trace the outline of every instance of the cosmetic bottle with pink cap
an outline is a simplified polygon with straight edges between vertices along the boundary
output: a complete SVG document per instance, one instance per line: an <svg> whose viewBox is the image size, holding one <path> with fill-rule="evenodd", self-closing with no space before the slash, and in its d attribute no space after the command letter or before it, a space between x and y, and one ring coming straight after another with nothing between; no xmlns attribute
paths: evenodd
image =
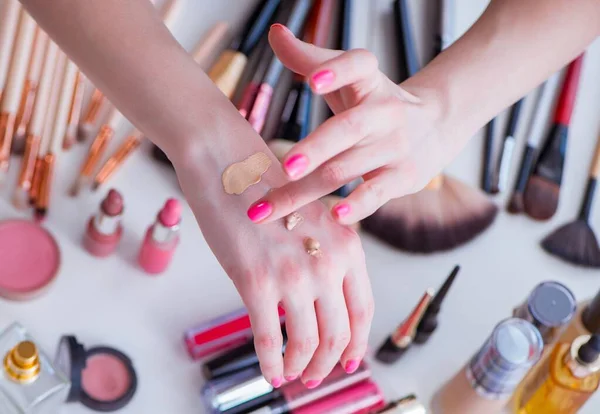
<svg viewBox="0 0 600 414"><path fill-rule="evenodd" d="M113 253L116 249L122 237L123 229L121 222L122 215L124 210L124 205L122 196L118 191L111 189L106 197L100 205L100 211L95 215L90 218L84 237L83 244L86 250L91 254L98 257L105 257Z"/></svg>
<svg viewBox="0 0 600 414"><path fill-rule="evenodd" d="M143 270L150 274L159 274L166 270L172 258L180 239L179 232L182 208L181 203L175 199L169 199L159 213L155 223L147 230L146 235L139 254L138 261Z"/></svg>

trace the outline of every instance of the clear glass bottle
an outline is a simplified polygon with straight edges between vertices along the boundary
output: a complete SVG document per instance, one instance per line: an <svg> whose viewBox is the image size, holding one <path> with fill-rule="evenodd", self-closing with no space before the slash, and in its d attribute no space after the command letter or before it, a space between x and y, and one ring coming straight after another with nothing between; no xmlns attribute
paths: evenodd
<svg viewBox="0 0 600 414"><path fill-rule="evenodd" d="M14 323L0 334L0 356L3 361L0 378L0 414L56 414L61 406L66 400L70 386L70 382L64 375L56 369L48 356L36 346L35 342L20 324Z"/></svg>
<svg viewBox="0 0 600 414"><path fill-rule="evenodd" d="M575 339L572 343L559 343L553 351L550 362L550 375L547 379L538 389L530 400L525 406L522 413L527 414L576 414L579 410L598 388L600 384L600 335L597 334L593 336L584 335Z"/></svg>

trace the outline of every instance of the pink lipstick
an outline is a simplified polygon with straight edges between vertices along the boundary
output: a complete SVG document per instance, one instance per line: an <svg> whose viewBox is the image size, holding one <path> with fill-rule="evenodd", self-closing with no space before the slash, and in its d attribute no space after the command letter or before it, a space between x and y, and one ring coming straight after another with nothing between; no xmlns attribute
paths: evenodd
<svg viewBox="0 0 600 414"><path fill-rule="evenodd" d="M172 259L180 238L179 233L181 217L182 207L179 201L175 199L169 199L159 213L156 222L148 228L146 235L139 254L138 261L141 267L149 274L158 274L165 271Z"/></svg>
<svg viewBox="0 0 600 414"><path fill-rule="evenodd" d="M124 208L124 203L121 194L112 188L100 206L100 211L94 216L90 218L84 238L83 243L86 250L91 254L97 257L105 257L113 253L117 247L122 237L123 229L121 221Z"/></svg>

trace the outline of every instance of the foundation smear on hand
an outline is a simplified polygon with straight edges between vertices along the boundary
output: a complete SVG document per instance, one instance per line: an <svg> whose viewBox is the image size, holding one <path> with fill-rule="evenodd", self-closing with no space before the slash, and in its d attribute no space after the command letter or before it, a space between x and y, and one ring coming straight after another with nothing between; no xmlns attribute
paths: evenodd
<svg viewBox="0 0 600 414"><path fill-rule="evenodd" d="M263 174L268 170L271 164L271 160L265 153L259 152L252 155L240 162L232 164L226 168L222 175L222 181L224 190L227 194L240 195L249 187L260 182Z"/></svg>

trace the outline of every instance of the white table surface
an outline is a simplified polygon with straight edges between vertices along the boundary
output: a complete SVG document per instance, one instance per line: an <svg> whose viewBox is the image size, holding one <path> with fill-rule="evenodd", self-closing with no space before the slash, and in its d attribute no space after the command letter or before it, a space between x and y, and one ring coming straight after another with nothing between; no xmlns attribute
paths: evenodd
<svg viewBox="0 0 600 414"><path fill-rule="evenodd" d="M169 272L161 277L149 277L136 267L135 257L145 231L166 198L180 195L174 175L151 160L146 147L136 154L110 183L124 193L126 202L125 235L117 255L103 260L92 258L80 246L87 218L97 209L102 193L85 193L75 200L65 195L87 149L79 145L60 159L51 209L46 226L55 236L62 250L62 268L58 280L46 295L34 301L22 303L0 301L0 327L17 320L26 326L49 352L53 353L61 335L72 332L87 346L106 344L119 348L133 358L139 379L138 392L133 402L123 410L123 414L162 413L193 414L203 412L198 393L203 382L199 364L189 361L181 340L184 330L200 322L240 307L240 299L204 241L188 208L184 212L181 244ZM541 250L538 243L542 237L576 214L584 187L589 162L599 129L600 82L594 74L600 73L600 46L597 41L586 59L579 97L573 120L566 171L559 211L550 222L541 224L501 212L493 227L477 240L451 252L427 256L410 255L391 249L366 234L363 238L377 306L370 343L374 350L412 307L426 288L439 286L454 264L460 263L462 270L443 307L438 331L425 346L414 347L394 366L372 363L375 378L390 399L414 392L426 403L443 382L458 370L484 340L498 321L509 316L513 307L524 299L533 286L543 280L553 279L568 284L580 301L594 295L600 286L598 271L582 270L552 258ZM185 0L185 7L173 32L186 48L191 48L197 38L218 19L228 20L236 27L255 1L249 0L223 0L216 2ZM371 0L371 12L363 14L356 32L357 43L376 53L384 70L394 73L391 0ZM465 150L448 169L450 173L476 186L480 172L482 141L480 136L473 139ZM484 9L486 0L461 0L456 3L459 32L464 31ZM422 51L429 50L427 16L434 14L432 2L415 2L414 14ZM0 219L30 216L14 210L9 202L16 173L13 167L11 184L0 191ZM600 395L595 395L581 412L591 414L600 411ZM65 414L88 413L82 406L73 405L63 410ZM523 144L526 124L520 123L517 161ZM592 222L599 225L600 215L596 209ZM503 207L506 200L504 195L495 200Z"/></svg>

